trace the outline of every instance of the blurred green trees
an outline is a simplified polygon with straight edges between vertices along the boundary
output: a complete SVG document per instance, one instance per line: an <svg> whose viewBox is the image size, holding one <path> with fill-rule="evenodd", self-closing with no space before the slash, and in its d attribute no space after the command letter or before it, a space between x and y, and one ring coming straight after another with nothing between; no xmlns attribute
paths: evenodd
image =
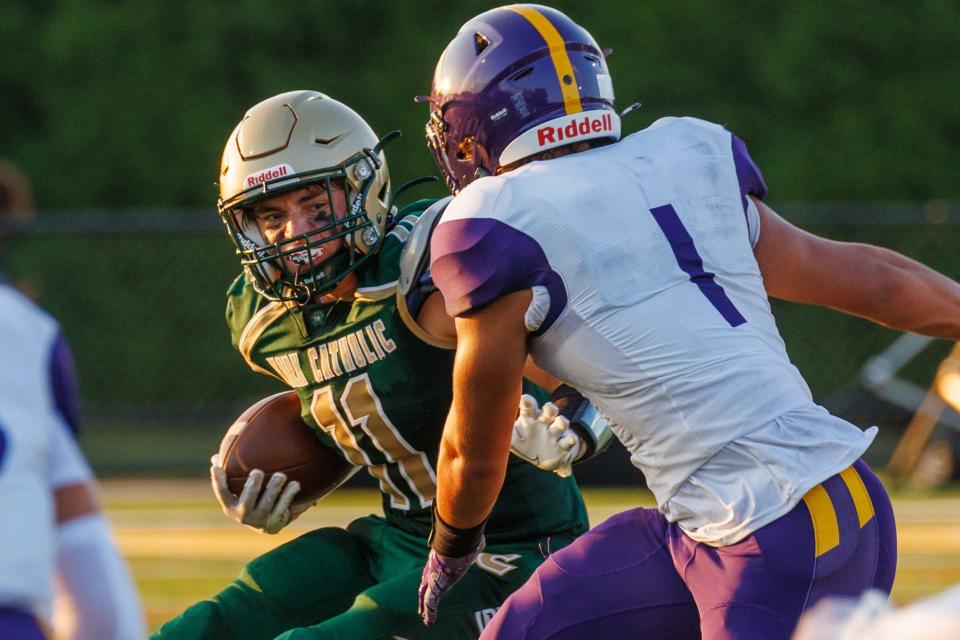
<svg viewBox="0 0 960 640"><path fill-rule="evenodd" d="M396 182L434 171L421 139L426 110L410 98L428 91L433 68L445 44L466 19L497 2L322 0L297 5L244 0L231 2L50 0L4 0L0 28L0 155L18 162L33 176L41 208L212 205L218 160L223 142L246 108L272 94L296 88L319 89L356 107L382 133L397 127L406 134L389 152ZM955 171L960 158L960 4L945 0L768 3L755 0L736 3L615 1L592 4L561 0L552 3L591 30L602 46L615 49L610 61L620 106L640 99L644 107L625 121L627 131L637 130L663 114L695 115L725 124L746 140L769 182L772 200L907 200L960 197Z"/></svg>
<svg viewBox="0 0 960 640"><path fill-rule="evenodd" d="M436 59L461 24L495 2L420 0L284 3L258 1L0 0L0 157L15 161L32 177L39 209L86 209L88 215L43 215L34 235L20 240L6 258L11 274L28 282L43 305L56 315L74 346L98 466L130 472L146 465L203 469L226 424L244 406L280 385L250 372L230 345L223 319L224 292L240 265L215 216L215 184L222 145L247 108L270 95L293 89L318 89L357 108L381 134L400 128L405 136L387 148L395 184L435 171L422 137L427 110L411 97L428 92ZM625 132L637 131L662 115L693 115L724 124L747 142L771 189L770 201L786 216L832 238L878 242L960 278L955 225L957 207L935 201L960 201L960 4L955 0L803 0L794 3L608 0L594 3L559 0L551 3L588 28L614 54L609 58L620 107L640 100L644 106L624 120ZM894 332L825 310L773 303L790 354L820 399L843 395L865 360L895 338ZM819 206L810 217L793 202L865 202L894 200L935 202L886 209ZM915 380L927 384L943 345L916 366ZM440 184L411 195L441 195Z"/></svg>

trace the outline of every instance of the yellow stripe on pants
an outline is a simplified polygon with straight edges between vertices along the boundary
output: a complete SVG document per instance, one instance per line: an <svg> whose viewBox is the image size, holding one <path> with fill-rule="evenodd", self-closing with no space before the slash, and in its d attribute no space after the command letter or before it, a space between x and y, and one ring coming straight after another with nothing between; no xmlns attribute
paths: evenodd
<svg viewBox="0 0 960 640"><path fill-rule="evenodd" d="M862 480L857 472L852 466L840 473L840 475L849 491L855 506L858 517L859 525L862 528L875 514L873 505L866 488Z"/></svg>
<svg viewBox="0 0 960 640"><path fill-rule="evenodd" d="M831 550L839 544L839 528L835 510L829 495L823 485L817 485L805 494L803 499L809 511L813 525L815 540L815 556L818 557Z"/></svg>

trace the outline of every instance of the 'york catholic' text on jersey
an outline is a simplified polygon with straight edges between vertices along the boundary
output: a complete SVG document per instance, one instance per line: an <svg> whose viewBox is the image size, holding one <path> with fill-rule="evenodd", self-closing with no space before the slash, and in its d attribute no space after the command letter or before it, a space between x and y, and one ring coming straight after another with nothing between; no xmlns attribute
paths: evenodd
<svg viewBox="0 0 960 640"><path fill-rule="evenodd" d="M359 271L360 284L354 301L302 307L270 301L258 295L244 275L237 279L228 293L227 319L236 347L253 370L278 378L300 394L304 420L315 429L324 443L339 450L350 462L366 468L379 482L388 521L425 538L431 526L430 508L435 492L435 467L440 438L452 396L453 351L429 344L411 318L406 302L397 295L399 260L405 240L420 214L433 201L419 201L402 210L374 260ZM562 479L514 457L509 464L507 480L487 526L487 541L494 543L534 539L563 532L579 533L586 530L586 514L574 479Z"/></svg>
<svg viewBox="0 0 960 640"><path fill-rule="evenodd" d="M808 489L856 461L873 438L814 404L807 385L789 360L775 324L752 247L760 233L757 209L747 194L763 199L767 189L743 142L720 126L691 118L667 118L617 143L560 158L529 164L500 176L483 178L469 185L449 204L431 240L431 269L451 315L461 315L515 290L532 289L535 296L526 316L533 358L541 367L578 388L614 423L614 431L644 474L661 510L695 539L715 545L731 544L790 510Z"/></svg>

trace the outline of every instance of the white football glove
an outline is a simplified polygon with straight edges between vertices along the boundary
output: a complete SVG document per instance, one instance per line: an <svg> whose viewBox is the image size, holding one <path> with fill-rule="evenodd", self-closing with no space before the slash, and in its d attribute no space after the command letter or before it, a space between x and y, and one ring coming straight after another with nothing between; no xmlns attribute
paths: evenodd
<svg viewBox="0 0 960 640"><path fill-rule="evenodd" d="M558 414L558 408L549 401L540 409L536 400L531 395L523 395L520 400L518 417L514 425L511 444L512 452L541 469L553 471L563 478L572 474L572 465L582 450L581 438L571 428L567 418Z"/></svg>
<svg viewBox="0 0 960 640"><path fill-rule="evenodd" d="M211 457L211 482L213 491L226 515L236 522L258 531L270 534L275 534L317 502L291 506L294 498L301 488L298 481L287 482L286 474L277 472L272 475L261 493L264 477L263 471L256 469L250 472L239 497L233 495L228 488L226 472L220 465L217 453Z"/></svg>

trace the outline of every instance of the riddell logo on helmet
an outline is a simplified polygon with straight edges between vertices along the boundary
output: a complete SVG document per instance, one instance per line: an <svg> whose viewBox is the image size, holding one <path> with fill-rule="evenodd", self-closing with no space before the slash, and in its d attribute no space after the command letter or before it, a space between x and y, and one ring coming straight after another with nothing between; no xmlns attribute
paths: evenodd
<svg viewBox="0 0 960 640"><path fill-rule="evenodd" d="M612 116L608 113L594 117L587 113L581 120L574 120L563 126L552 126L548 124L537 129L537 142L540 147L557 143L564 140L572 140L592 134L613 131Z"/></svg>
<svg viewBox="0 0 960 640"><path fill-rule="evenodd" d="M500 166L505 166L545 150L576 142L600 138L620 139L620 118L615 112L604 109L564 115L526 130L509 143L500 154L499 161Z"/></svg>
<svg viewBox="0 0 960 640"><path fill-rule="evenodd" d="M245 182L246 187L250 188L266 182L294 174L295 172L292 166L288 164L282 164L264 169L256 173L251 174L246 177Z"/></svg>

